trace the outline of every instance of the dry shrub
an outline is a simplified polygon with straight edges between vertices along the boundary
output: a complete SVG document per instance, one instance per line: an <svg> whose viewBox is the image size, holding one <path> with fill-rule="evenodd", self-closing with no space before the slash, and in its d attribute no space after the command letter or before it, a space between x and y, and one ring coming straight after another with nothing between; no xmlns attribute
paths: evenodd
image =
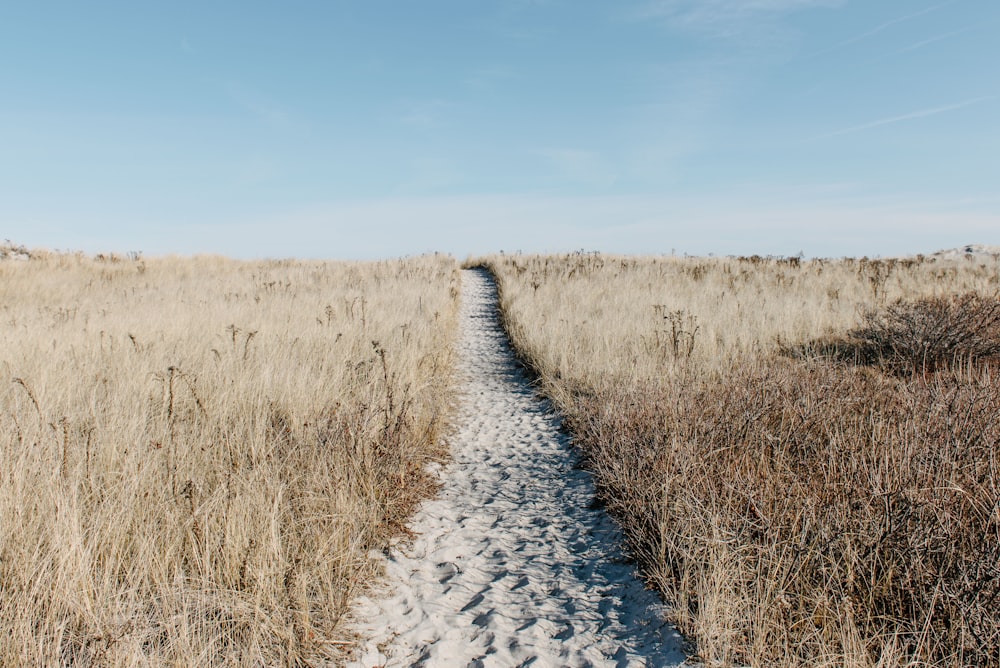
<svg viewBox="0 0 1000 668"><path fill-rule="evenodd" d="M949 666L1000 665L1000 476L998 469L1000 388L989 342L996 341L996 299L979 296L997 291L998 261L794 261L782 259L626 258L575 255L488 258L485 262L499 278L503 318L516 349L560 408L597 481L602 499L621 524L648 578L674 603L677 622L709 665Z"/></svg>
<svg viewBox="0 0 1000 668"><path fill-rule="evenodd" d="M10 240L6 240L0 244L0 260L8 260L15 259L26 260L30 258L31 254L29 250L25 246L12 243Z"/></svg>
<svg viewBox="0 0 1000 668"><path fill-rule="evenodd" d="M983 296L973 292L960 295L931 297L915 300L899 300L885 308L867 310L861 327L851 332L851 338L857 341L866 355L899 372L916 373L930 373L940 368L965 363L975 363L1000 355L1000 298Z"/></svg>
<svg viewBox="0 0 1000 668"><path fill-rule="evenodd" d="M624 527L632 549L652 579L677 603L681 627L696 638L703 657L715 663L810 664L841 656L856 665L875 665L890 648L906 660L943 665L982 665L1000 662L1000 529L997 449L1000 444L1000 386L986 375L971 379L941 374L930 382L906 382L859 370L772 360L769 364L736 369L720 383L705 384L693 379L649 389L610 391L578 399L569 424L599 481L602 498Z"/></svg>
<svg viewBox="0 0 1000 668"><path fill-rule="evenodd" d="M378 263L238 262L216 258L90 259L78 255L34 254L29 262L0 262L0 634L0 665L101 666L167 665L230 666L312 665L327 660L350 642L340 622L350 601L376 573L367 552L384 547L419 498L435 491L423 465L440 454L437 437L448 407L458 279L455 263L444 256Z"/></svg>

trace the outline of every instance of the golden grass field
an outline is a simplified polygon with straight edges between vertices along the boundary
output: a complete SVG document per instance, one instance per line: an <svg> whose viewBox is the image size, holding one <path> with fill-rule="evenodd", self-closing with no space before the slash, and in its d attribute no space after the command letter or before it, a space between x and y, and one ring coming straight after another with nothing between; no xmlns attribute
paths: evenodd
<svg viewBox="0 0 1000 668"><path fill-rule="evenodd" d="M598 483L601 498L620 523L649 580L674 603L676 621L706 665L920 666L1000 665L1000 381L1000 263L995 256L976 259L814 260L759 258L641 258L577 254L562 256L493 256L468 262L489 267L499 279L502 317L518 354L537 372L542 389L555 400Z"/></svg>
<svg viewBox="0 0 1000 668"><path fill-rule="evenodd" d="M439 436L450 406L459 278L455 261L443 255L373 263L241 262L212 257L144 259L36 252L28 262L10 258L0 264L0 666L310 665L336 655L350 640L342 620L351 599L375 574L367 552L385 547L419 499L435 491L423 464L442 455Z"/></svg>
<svg viewBox="0 0 1000 668"><path fill-rule="evenodd" d="M0 262L0 665L310 665L341 661L353 643L345 621L352 599L379 575L369 555L400 534L417 503L436 489L423 465L446 456L442 438L453 402L459 277L455 260L444 255L368 263L87 256L5 249ZM804 261L797 258L646 258L575 254L563 256L495 256L478 260L499 278L502 317L516 349L557 405L649 582L674 603L675 620L706 665L913 666L1000 665L1000 298L998 258Z"/></svg>

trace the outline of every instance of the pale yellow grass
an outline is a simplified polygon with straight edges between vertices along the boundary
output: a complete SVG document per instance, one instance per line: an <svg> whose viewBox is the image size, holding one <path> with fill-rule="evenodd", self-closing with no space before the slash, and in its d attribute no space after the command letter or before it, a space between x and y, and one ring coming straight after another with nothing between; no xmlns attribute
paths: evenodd
<svg viewBox="0 0 1000 668"><path fill-rule="evenodd" d="M972 291L991 293L999 288L1000 260L987 258L927 261L909 260L816 260L749 258L626 257L578 254L562 256L497 256L475 261L489 265L499 276L503 308L519 349L548 376L594 385L655 378L674 371L680 362L701 372L716 371L736 361L775 351L779 347L834 335L858 324L864 310L898 299Z"/></svg>
<svg viewBox="0 0 1000 668"><path fill-rule="evenodd" d="M850 337L865 324L865 313L893 305L898 298L917 305L899 307L930 322L919 297L945 297L944 304L979 305L993 319L997 311L1000 263L997 258L802 261L792 258L631 258L576 254L567 256L496 256L480 260L497 274L501 291L501 311L516 350L538 373L542 387L557 402L588 466L595 474L601 498L620 523L650 582L674 605L674 618L707 665L877 667L914 665L1000 665L1000 479L996 476L1000 429L996 358L974 361L972 354L927 365L882 364ZM996 320L983 333L985 350L1000 346ZM947 301L949 294L976 293L982 300Z"/></svg>
<svg viewBox="0 0 1000 668"><path fill-rule="evenodd" d="M440 454L438 436L448 412L459 281L454 260L440 256L372 263L240 262L219 258L89 259L80 255L36 253L30 261L0 261L0 665L136 666L141 665L311 665L335 655L350 640L339 623L351 598L375 574L366 554L387 544L417 500L433 490L423 464Z"/></svg>

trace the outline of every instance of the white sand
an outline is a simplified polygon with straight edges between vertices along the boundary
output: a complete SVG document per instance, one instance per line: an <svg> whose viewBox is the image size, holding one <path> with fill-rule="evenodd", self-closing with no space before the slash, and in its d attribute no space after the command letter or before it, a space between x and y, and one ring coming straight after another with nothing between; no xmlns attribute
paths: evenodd
<svg viewBox="0 0 1000 668"><path fill-rule="evenodd" d="M995 245L973 244L968 244L958 248L942 250L933 253L931 257L946 259L967 258L982 258L989 259L1000 255L1000 246Z"/></svg>
<svg viewBox="0 0 1000 668"><path fill-rule="evenodd" d="M360 635L371 639L360 650L356 666L529 666L540 667L617 666L678 666L684 662L679 635L663 621L664 607L656 594L646 589L619 549L621 533L604 512L590 508L595 490L590 475L575 467L577 461L549 404L536 396L514 358L497 319L495 287L485 272L465 271L463 278L461 353L464 382L458 429L450 444L454 460L441 472L443 489L438 498L423 505L410 526L417 536L413 543L393 550L386 563L388 582L377 596L360 600L354 613Z"/></svg>

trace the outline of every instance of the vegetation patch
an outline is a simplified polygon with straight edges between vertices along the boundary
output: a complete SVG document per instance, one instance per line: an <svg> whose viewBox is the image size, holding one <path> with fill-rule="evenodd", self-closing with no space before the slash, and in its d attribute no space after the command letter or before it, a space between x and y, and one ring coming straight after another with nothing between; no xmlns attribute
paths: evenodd
<svg viewBox="0 0 1000 668"><path fill-rule="evenodd" d="M367 552L384 547L419 500L435 490L423 465L441 454L438 436L448 414L459 278L451 258L431 257L375 263L239 262L217 258L144 258L32 252L28 261L0 263L0 589L0 665L130 666L135 665L312 665L334 657L352 641L342 621L352 598L377 574Z"/></svg>
<svg viewBox="0 0 1000 668"><path fill-rule="evenodd" d="M640 259L573 255L561 257L500 257L487 261L501 281L504 314L519 352L537 370L542 387L557 400L599 486L602 500L619 521L648 579L674 603L676 621L709 665L1000 665L1000 482L998 468L1000 389L995 368L997 262L786 261L775 259Z"/></svg>

